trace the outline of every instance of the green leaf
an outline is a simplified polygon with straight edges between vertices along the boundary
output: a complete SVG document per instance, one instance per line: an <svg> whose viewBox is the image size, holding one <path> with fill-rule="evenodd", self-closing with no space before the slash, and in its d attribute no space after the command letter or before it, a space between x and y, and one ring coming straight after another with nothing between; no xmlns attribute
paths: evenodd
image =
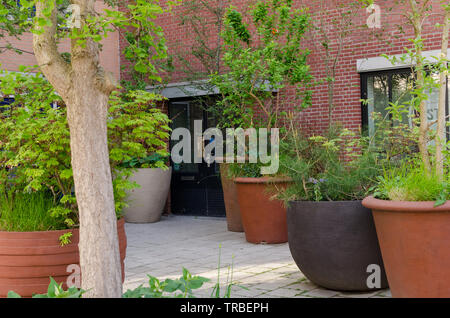
<svg viewBox="0 0 450 318"><path fill-rule="evenodd" d="M9 291L7 295L7 298L22 298L21 296L13 291Z"/></svg>

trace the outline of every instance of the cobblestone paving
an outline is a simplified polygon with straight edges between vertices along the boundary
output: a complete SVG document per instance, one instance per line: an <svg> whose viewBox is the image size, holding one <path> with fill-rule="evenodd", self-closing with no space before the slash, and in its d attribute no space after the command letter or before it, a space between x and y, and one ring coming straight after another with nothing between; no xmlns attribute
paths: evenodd
<svg viewBox="0 0 450 318"><path fill-rule="evenodd" d="M225 218L216 218L181 216L162 217L161 222L150 224L126 224L128 243L126 262L126 276L124 286L124 290L136 287L147 282L147 273L160 279L181 277L182 267L187 268L192 274L210 278L209 282L200 289L193 292L196 297L210 297L213 286L217 281L219 258L220 253L220 277L219 281L222 286L226 285L229 269L233 264L233 281L240 286L233 286L232 297L240 298L251 297L277 298L288 297L390 297L390 291L386 290L368 293L346 293L324 289L313 284L301 273L290 255L288 244L264 245L257 245L246 242L244 234L227 231Z"/></svg>

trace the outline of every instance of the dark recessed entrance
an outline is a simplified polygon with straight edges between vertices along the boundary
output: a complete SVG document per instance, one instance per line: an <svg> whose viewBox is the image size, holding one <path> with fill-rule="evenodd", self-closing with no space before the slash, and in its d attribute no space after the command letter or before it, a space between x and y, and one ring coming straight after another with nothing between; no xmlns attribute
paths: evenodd
<svg viewBox="0 0 450 318"><path fill-rule="evenodd" d="M171 209L174 214L209 216L225 216L225 209L222 188L220 178L219 166L216 162L209 165L205 162L199 163L193 163L194 152L192 149L192 163L184 163L176 164L172 162L173 173L171 187ZM204 99L196 98L194 99L172 99L169 103L169 116L172 121L171 128L174 129L182 127L190 130L192 138L191 145L193 150L194 136L194 120L203 120L203 132L208 128L216 127L216 120L207 110L207 103L213 100L210 98ZM173 146L178 141L171 141L170 146L171 151Z"/></svg>

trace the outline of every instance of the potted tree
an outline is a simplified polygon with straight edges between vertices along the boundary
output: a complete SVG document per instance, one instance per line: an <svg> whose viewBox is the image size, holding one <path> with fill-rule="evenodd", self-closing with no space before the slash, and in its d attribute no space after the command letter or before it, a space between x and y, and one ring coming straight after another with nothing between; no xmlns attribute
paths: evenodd
<svg viewBox="0 0 450 318"><path fill-rule="evenodd" d="M354 133L342 128L331 129L326 135L303 136L292 124L289 134L281 145L280 158L280 170L292 179L292 183L285 189L279 193L279 198L285 201L288 206L287 213L288 241L292 256L300 270L309 280L318 285L330 289L344 291L366 291L387 288L387 282L374 224L370 210L364 207L361 202L375 181L381 169L380 159L376 150L365 145L366 138L357 138ZM377 277L370 278L374 267L379 272Z"/></svg>
<svg viewBox="0 0 450 318"><path fill-rule="evenodd" d="M224 43L222 50L223 54L222 61L227 71L222 74L212 74L211 83L217 87L222 97L216 105L216 112L220 113L224 125L220 128L263 128L274 134L270 135L276 138L278 124L283 114L278 96L279 91L289 86L297 92L298 110L309 105L311 92L307 88L311 80L306 60L308 52L301 47L301 41L308 24L308 15L302 10L293 8L291 1L258 1L245 12L246 16L232 7L227 9L224 20L224 30L221 35ZM254 243L280 243L287 242L286 211L281 202L266 192L269 184L283 186L288 181L284 178L275 178L276 171L264 176L261 172L262 162L233 164L229 167L236 183L238 201L244 230L248 241ZM247 148L245 156L250 157L254 154Z"/></svg>
<svg viewBox="0 0 450 318"><path fill-rule="evenodd" d="M171 177L171 169L168 165L168 141L170 129L168 125L169 121L168 117L156 106L156 102L161 101L162 97L158 95L144 91L131 91L123 95L115 94L111 97L110 108L111 117L108 126L110 130L109 139L111 151L111 156L120 167L119 171L130 181L138 186L127 191L127 203L123 210L126 222L135 223L152 223L160 220L169 193Z"/></svg>
<svg viewBox="0 0 450 318"><path fill-rule="evenodd" d="M450 232L450 205L448 201L449 193L448 160L445 156L448 152L445 133L446 87L448 71L448 41L450 18L450 8L448 4L443 5L442 42L441 55L431 61L424 58L423 54L424 44L422 37L423 21L428 17L431 4L427 1L420 2L409 1L408 17L415 30L414 47L401 57L401 61L410 61L414 69L413 99L405 105L391 105L391 113L397 118L405 107L411 107L419 114L419 118L414 118L416 137L419 154L390 163L381 177L374 195L364 199L363 205L372 210L391 292L394 297L450 297L450 247L448 243ZM427 100L432 89L439 90L439 98L437 120L433 123L427 119ZM434 144L430 143L434 135Z"/></svg>
<svg viewBox="0 0 450 318"><path fill-rule="evenodd" d="M30 296L34 293L42 293L46 291L51 275L57 282L66 284L69 277L76 279L68 283L76 283L79 272L76 267L79 262L78 242L79 238L79 225L78 210L71 165L69 130L66 118L66 107L47 81L41 75L26 75L22 73L1 72L0 79L0 91L5 95L12 95L16 98L13 103L2 107L0 114L0 282L0 296L6 296L9 290L14 290L25 296ZM133 183L121 177L130 169L124 169L113 154L121 153L124 157L129 149L115 139L114 133L109 129L110 139L110 158L114 176L113 185L115 197L119 243L122 268L122 276L124 280L124 262L127 244L122 210L125 205L126 191L135 187ZM142 125L155 124L149 119L143 119L137 116L127 116L129 120L139 121ZM120 122L120 112L109 114Z"/></svg>

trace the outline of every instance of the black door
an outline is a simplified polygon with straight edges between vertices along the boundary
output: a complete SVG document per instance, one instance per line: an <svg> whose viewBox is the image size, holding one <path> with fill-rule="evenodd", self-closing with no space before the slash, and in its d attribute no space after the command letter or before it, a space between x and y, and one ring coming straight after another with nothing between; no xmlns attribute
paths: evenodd
<svg viewBox="0 0 450 318"><path fill-rule="evenodd" d="M194 153L193 149L194 137L194 120L202 120L203 132L208 128L216 127L216 120L206 111L207 107L206 102L200 99L185 100L171 100L169 104L169 115L172 120L172 129L181 128L186 128L190 130L191 134L192 163L172 163L171 204L172 213L177 214L207 216L225 216L225 209L222 188L220 178L219 166L217 163L207 164L206 162L198 163L194 163ZM171 151L173 146L178 141L171 141Z"/></svg>

